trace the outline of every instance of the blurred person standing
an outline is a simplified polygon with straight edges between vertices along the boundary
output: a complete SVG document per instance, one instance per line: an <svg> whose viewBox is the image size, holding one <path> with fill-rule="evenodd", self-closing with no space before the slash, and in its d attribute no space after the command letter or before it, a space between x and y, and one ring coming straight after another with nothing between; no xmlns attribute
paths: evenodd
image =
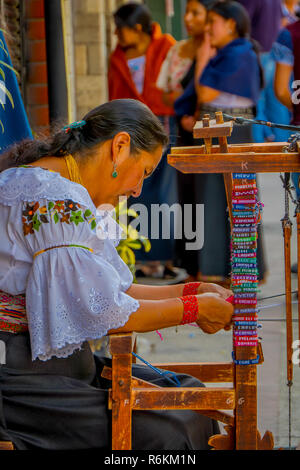
<svg viewBox="0 0 300 470"><path fill-rule="evenodd" d="M175 103L175 110L178 116L183 116L193 109L196 98L198 105L197 119L202 119L205 114L209 114L214 119L215 112L220 110L227 114L249 118L253 118L260 91L263 86L263 73L260 63L256 43L250 39L250 21L246 9L239 3L231 0L224 2L216 2L209 8L208 17L208 30L202 45L197 52L195 76L183 93ZM202 181L197 187L197 202L204 204L205 215L204 222L204 246L196 255L201 274L200 280L218 276L229 280L230 268L230 227L228 218L226 197L223 176L219 174L202 175ZM243 143L252 141L252 126L236 126L228 143ZM260 236L258 250L258 257L259 279L263 280L265 273L265 268ZM216 48L216 55L211 58L212 48Z"/></svg>
<svg viewBox="0 0 300 470"><path fill-rule="evenodd" d="M161 68L157 83L157 87L163 90L163 97L166 104L173 106L177 99L183 94L189 83L194 81L197 52L202 45L205 37L205 30L207 18L207 8L213 4L215 0L187 0L186 9L184 19L186 30L189 36L188 38L177 42L169 51L167 56ZM178 191L178 199L183 211L185 204L191 204L193 212L191 216L194 222L196 215L196 205L199 201L197 196L198 190L197 188L201 187L205 175L195 174L183 174L177 171ZM187 241L185 234L184 226L181 227L182 238L176 241L176 263L186 270L189 276L188 280L193 281L200 277L199 266L197 252L191 250L187 251L185 248ZM192 129L195 124L196 98L192 104L183 116L180 112L177 116L178 136L176 145L181 146L191 146L197 144L193 138ZM212 280L219 281L223 279L217 276ZM214 51L212 48L212 56Z"/></svg>
<svg viewBox="0 0 300 470"><path fill-rule="evenodd" d="M161 66L169 51L176 41L171 35L162 33L160 25L153 21L149 9L144 5L131 2L120 7L114 14L118 43L116 48L110 56L108 74L109 100L129 98L138 100L146 104L161 121L170 139L170 145L174 145L177 134L173 108L164 102L162 91L157 88L156 83ZM149 237L151 244L151 249L149 253L136 252L136 258L144 263L137 272L137 277L156 277L175 278L179 272L173 269L171 261L174 256L174 243L172 235L170 239L162 239L161 234L159 239L151 239L151 204L167 204L171 206L177 201L176 170L169 166L167 162L166 151L154 175L145 181L143 195L135 200L135 204L143 204L148 209L148 219ZM171 233L174 227L171 220Z"/></svg>
<svg viewBox="0 0 300 470"><path fill-rule="evenodd" d="M273 46L273 53L276 63L276 67L274 85L276 95L278 99L291 113L291 124L300 126L300 112L299 89L296 81L300 81L300 20L289 24L281 30ZM296 190L297 200L300 196L299 173L292 173L292 179Z"/></svg>
<svg viewBox="0 0 300 470"><path fill-rule="evenodd" d="M271 50L273 44L277 37L282 26L283 10L284 4L283 0L238 0L247 10L251 20L251 36L260 44L260 56L262 65L264 70L265 84L264 89L261 91L260 98L257 104L256 113L256 118L273 122L288 123L290 120L290 113L280 102L277 98L274 92L274 86L275 62ZM256 142L273 141L286 141L289 135L287 131L279 129L273 129L263 126L253 125L253 137Z"/></svg>

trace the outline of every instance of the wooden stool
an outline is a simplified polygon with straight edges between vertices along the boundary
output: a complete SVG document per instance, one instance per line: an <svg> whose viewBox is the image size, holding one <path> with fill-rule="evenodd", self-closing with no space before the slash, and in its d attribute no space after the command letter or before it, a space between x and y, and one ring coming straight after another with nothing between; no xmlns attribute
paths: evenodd
<svg viewBox="0 0 300 470"><path fill-rule="evenodd" d="M241 429L236 424L235 414L237 410L235 382L235 366L234 362L212 363L153 364L157 368L191 375L205 383L225 383L232 385L225 387L196 388L170 387L159 387L143 380L132 377L131 370L133 359L132 353L135 342L135 334L115 334L110 336L110 350L112 357L112 369L104 367L102 377L112 380L112 386L109 392L109 407L112 411L112 450L130 450L132 446L131 436L132 424L132 410L182 410L187 409L196 411L225 424L227 435L218 435L210 438L209 443L214 449L227 450L236 448L236 435L243 436L244 447L246 450L247 434L253 430L245 428ZM257 449L272 449L274 444L271 432L267 431L263 439L257 434ZM235 410L233 416L223 410Z"/></svg>

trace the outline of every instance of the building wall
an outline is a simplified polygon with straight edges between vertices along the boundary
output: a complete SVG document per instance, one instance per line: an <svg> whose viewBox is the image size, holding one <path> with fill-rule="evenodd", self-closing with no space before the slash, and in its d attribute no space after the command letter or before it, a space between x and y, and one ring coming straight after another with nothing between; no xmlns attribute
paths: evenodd
<svg viewBox="0 0 300 470"><path fill-rule="evenodd" d="M49 123L47 70L44 13L44 0L1 0L1 12L4 18L4 25L5 34L14 68L18 73L18 79L23 99L25 103L30 123L35 132L42 132L47 131Z"/></svg>
<svg viewBox="0 0 300 470"><path fill-rule="evenodd" d="M44 0L27 0L22 4L24 5L23 18L25 30L25 37L23 51L25 62L26 75L25 76L24 99L28 115L29 121L34 131L38 133L43 132L47 132L49 124L48 91L47 65L46 52L45 24L44 15Z"/></svg>

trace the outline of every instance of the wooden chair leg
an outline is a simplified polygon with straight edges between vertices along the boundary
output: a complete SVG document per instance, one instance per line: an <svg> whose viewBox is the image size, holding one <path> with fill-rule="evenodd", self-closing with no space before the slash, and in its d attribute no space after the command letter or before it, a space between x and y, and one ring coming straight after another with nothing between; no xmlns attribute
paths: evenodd
<svg viewBox="0 0 300 470"><path fill-rule="evenodd" d="M236 408L235 412L236 424L236 433L235 437L236 441L235 450L257 450L257 365L236 365L236 381L235 385L236 391Z"/></svg>
<svg viewBox="0 0 300 470"><path fill-rule="evenodd" d="M132 335L113 335L110 339L110 349L112 356L112 387L111 398L112 420L112 450L131 450L132 444L132 419L131 398L132 380L131 376L132 372Z"/></svg>

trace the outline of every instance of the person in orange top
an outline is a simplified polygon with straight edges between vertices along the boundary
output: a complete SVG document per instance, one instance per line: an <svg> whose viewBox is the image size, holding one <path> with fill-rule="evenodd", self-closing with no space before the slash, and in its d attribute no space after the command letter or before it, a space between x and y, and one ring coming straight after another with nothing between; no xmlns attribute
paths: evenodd
<svg viewBox="0 0 300 470"><path fill-rule="evenodd" d="M118 43L116 48L111 55L110 59L108 75L109 95L109 100L124 98L130 98L140 100L149 107L156 116L169 116L174 114L173 108L164 104L162 97L162 91L156 87L156 83L160 70L162 64L170 48L176 41L171 35L162 33L159 23L152 22L150 13L145 5L130 3L118 9L114 16L116 27L116 34L118 38Z"/></svg>
<svg viewBox="0 0 300 470"><path fill-rule="evenodd" d="M159 117L170 138L170 145L175 145L177 132L173 107L165 103L163 99L163 91L157 88L156 84L160 70L169 50L177 42L171 35L162 33L160 25L152 21L151 13L145 5L131 2L120 7L114 14L118 43L109 60L108 80L109 100L130 98L141 101L149 107L155 115ZM178 201L176 171L167 164L166 151L161 162L154 175L145 181L143 193L136 203L145 205L148 210L148 233L143 234L151 240L151 249L149 253L136 253L137 259L143 262L137 273L137 277L142 276L169 277L174 279L179 271L173 268L172 261L174 257L174 227L171 221L171 234L170 239L151 239L151 222L150 218L151 210L151 204L166 204L170 206Z"/></svg>

